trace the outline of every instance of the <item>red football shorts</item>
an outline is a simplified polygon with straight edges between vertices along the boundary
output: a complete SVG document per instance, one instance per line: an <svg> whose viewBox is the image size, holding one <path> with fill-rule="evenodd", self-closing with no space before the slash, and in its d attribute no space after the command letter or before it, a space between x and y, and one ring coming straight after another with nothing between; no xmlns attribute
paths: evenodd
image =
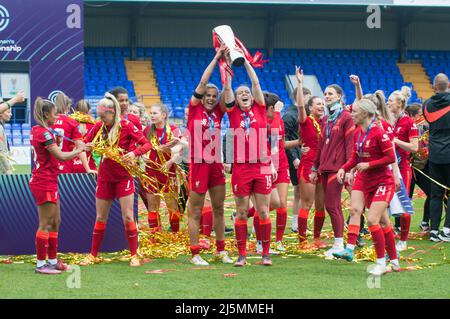
<svg viewBox="0 0 450 319"><path fill-rule="evenodd" d="M356 190L359 191L364 192L364 181L362 179L360 174L356 171L354 178L354 181L352 186L352 190Z"/></svg>
<svg viewBox="0 0 450 319"><path fill-rule="evenodd" d="M233 169L231 182L234 195L239 197L248 196L253 193L262 194L266 195L271 193L272 189L272 176L270 170L270 166L258 163L242 163L238 164L234 164Z"/></svg>
<svg viewBox="0 0 450 319"><path fill-rule="evenodd" d="M303 181L307 183L313 183L310 179L309 175L312 173L313 162L311 161L300 161L297 172L297 176L299 181Z"/></svg>
<svg viewBox="0 0 450 319"><path fill-rule="evenodd" d="M369 191L366 190L364 193L365 203L366 201L366 207L369 208L373 202L383 202L390 203L394 195L395 191L395 183L392 182L394 181L385 181L387 182L382 182L375 190Z"/></svg>
<svg viewBox="0 0 450 319"><path fill-rule="evenodd" d="M58 191L43 191L32 186L30 186L31 193L34 198L37 205L42 205L48 202L57 204L59 200L59 195Z"/></svg>
<svg viewBox="0 0 450 319"><path fill-rule="evenodd" d="M289 167L284 167L286 168L280 168L277 173L278 173L277 179L273 182L272 188L275 188L277 184L287 183L288 185L290 182L290 174Z"/></svg>
<svg viewBox="0 0 450 319"><path fill-rule="evenodd" d="M96 198L100 199L109 200L113 200L116 198L122 198L134 193L135 189L134 184L134 178L131 177L117 182L112 182L98 181L97 185L96 194Z"/></svg>
<svg viewBox="0 0 450 319"><path fill-rule="evenodd" d="M189 170L189 189L194 192L199 194L203 194L207 192L211 188L220 185L225 185L225 175L224 171L223 164L219 163L190 163Z"/></svg>

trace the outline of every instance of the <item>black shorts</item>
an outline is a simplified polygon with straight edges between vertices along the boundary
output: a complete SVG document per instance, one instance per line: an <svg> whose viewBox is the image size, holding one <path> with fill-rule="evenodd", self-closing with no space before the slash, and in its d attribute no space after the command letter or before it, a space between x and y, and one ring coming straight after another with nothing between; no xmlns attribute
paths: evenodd
<svg viewBox="0 0 450 319"><path fill-rule="evenodd" d="M295 169L294 165L290 163L289 162L290 179L293 186L297 186L298 184L297 169Z"/></svg>

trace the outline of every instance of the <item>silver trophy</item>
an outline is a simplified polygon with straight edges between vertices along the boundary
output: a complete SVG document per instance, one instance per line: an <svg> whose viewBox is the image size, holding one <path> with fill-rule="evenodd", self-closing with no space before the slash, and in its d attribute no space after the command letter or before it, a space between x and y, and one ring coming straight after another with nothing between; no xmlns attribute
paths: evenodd
<svg viewBox="0 0 450 319"><path fill-rule="evenodd" d="M234 34L230 26L226 25L222 25L214 28L213 31L217 36L219 42L225 44L230 50L229 56L233 66L237 66L238 67L243 65L245 61L245 58L243 54L235 49L236 45Z"/></svg>

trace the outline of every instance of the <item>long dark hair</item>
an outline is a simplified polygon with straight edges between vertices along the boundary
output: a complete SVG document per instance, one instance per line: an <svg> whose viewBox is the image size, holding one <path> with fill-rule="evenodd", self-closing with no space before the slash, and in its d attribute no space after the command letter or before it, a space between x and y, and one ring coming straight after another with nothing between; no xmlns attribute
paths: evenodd
<svg viewBox="0 0 450 319"><path fill-rule="evenodd" d="M318 96L312 96L308 101L306 105L305 110L308 116L311 114L311 108L313 105L315 99L317 98L322 99Z"/></svg>

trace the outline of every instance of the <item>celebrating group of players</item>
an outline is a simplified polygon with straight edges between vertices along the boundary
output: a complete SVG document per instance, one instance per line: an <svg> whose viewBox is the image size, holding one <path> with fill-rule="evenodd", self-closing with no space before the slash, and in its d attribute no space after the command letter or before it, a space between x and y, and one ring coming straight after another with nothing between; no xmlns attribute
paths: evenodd
<svg viewBox="0 0 450 319"><path fill-rule="evenodd" d="M80 100L75 109L79 116L67 116L71 101L62 95L55 103L39 98L35 101L34 115L37 125L32 128L31 139L34 167L29 185L39 211L39 228L36 234L37 273L57 274L67 269L67 265L56 258L60 214L57 177L59 173L85 172L97 173L95 149L118 149L117 158L105 152L98 164L96 199L96 220L93 231L91 252L80 264L87 265L99 262L98 254L104 235L112 202L119 199L131 256L130 265L138 267L141 263L138 251L138 231L133 215L134 179L126 168L135 165L145 166L145 175L153 181L150 185L141 179L139 190L147 205L150 232L161 231L159 205L162 196L168 208L171 230L178 231L182 214L178 200L177 177L180 173L177 158L184 148L189 148L188 187L188 229L190 237L191 262L197 265L209 265L199 254L206 243L200 239L200 232L214 228L218 258L225 263L233 263L225 249L225 231L224 208L226 184L221 133L222 117L228 114L233 140L231 167L225 164L226 170L232 172L231 185L236 205L235 234L239 255L233 266L243 267L246 263L248 218L252 217L263 265L270 266L272 222L269 211L276 210L276 248L281 251L285 249L282 242L287 220L287 198L290 180L289 165L285 149L302 146L302 155L297 171L301 199L298 214L298 231L299 249L322 249L328 246L319 239L327 211L330 217L334 235L334 245L324 253L329 258L341 258L351 261L360 229L362 213L366 210L366 219L378 259L371 272L378 275L390 270L395 271L400 268L397 252L406 248L411 216L407 213L400 215L401 237L397 247L387 209L402 181L409 188L412 174L409 153L418 151L418 131L414 122L405 112L409 92L404 89L391 93L387 103L382 91L364 95L357 75L349 78L355 86L357 98L351 106L344 105L342 88L335 84L327 86L323 98L304 95L302 69L296 68L297 87L296 94L300 139L286 142L283 121L280 114L283 105L276 94L262 91L257 75L248 60L244 64L252 87L242 86L232 91L232 76L228 75L221 91L208 81L218 61L229 54L229 49L222 45L206 69L190 100L186 130L183 135L178 128L168 124L168 111L163 105L151 106L151 124L143 129L139 117L128 113L129 103L127 90L115 88L97 103L98 122L89 117L89 104ZM341 205L341 194L344 187L351 193L350 215L347 244L344 248L344 217ZM314 242L309 242L306 234L308 216L313 204L315 208L314 223ZM385 265L387 252L390 265Z"/></svg>

